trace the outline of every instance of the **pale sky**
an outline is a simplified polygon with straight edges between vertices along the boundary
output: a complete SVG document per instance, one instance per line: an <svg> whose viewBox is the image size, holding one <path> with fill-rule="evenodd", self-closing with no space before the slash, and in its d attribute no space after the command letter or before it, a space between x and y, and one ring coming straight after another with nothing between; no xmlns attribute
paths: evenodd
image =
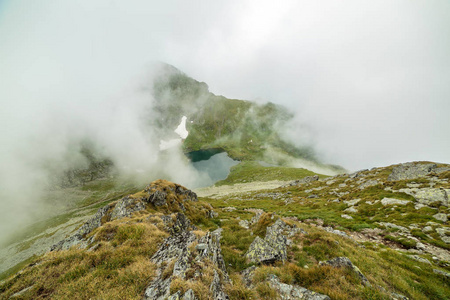
<svg viewBox="0 0 450 300"><path fill-rule="evenodd" d="M296 143L313 143L324 162L342 165L351 171L413 160L426 160L450 163L450 0L325 1L143 1L88 0L84 1L36 0L0 1L0 110L2 138L2 154L24 148L30 136L38 138L44 133L64 139L68 132L83 134L76 124L91 124L91 129L107 122L102 119L106 103L117 103L118 93L135 82L152 61L162 61L173 65L197 80L206 82L213 92L227 97L283 104L296 114L296 129L288 133ZM123 126L134 120L125 119ZM144 100L132 100L134 105Z"/></svg>

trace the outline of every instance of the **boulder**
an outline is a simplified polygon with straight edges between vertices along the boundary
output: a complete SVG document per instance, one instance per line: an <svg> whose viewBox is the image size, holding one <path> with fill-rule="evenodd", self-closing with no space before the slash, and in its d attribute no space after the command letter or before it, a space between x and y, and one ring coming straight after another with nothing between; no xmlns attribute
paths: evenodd
<svg viewBox="0 0 450 300"><path fill-rule="evenodd" d="M448 194L445 189L437 188L420 188L422 189L414 188L408 188L404 189L401 189L398 191L411 195L416 199L419 204L426 205L430 205L434 203L438 203L440 205L448 207Z"/></svg>
<svg viewBox="0 0 450 300"><path fill-rule="evenodd" d="M267 227L265 238L256 237L250 246L245 256L252 262L259 263L269 264L279 260L283 261L287 259L287 253L288 237L292 237L296 233L301 230L295 226L290 226L280 219L279 219L271 226Z"/></svg>
<svg viewBox="0 0 450 300"><path fill-rule="evenodd" d="M437 220L444 222L444 223L447 222L448 219L447 214L443 213L438 213L432 216Z"/></svg>
<svg viewBox="0 0 450 300"><path fill-rule="evenodd" d="M359 268L354 265L347 257L337 257L332 259L325 262L321 261L318 265L329 265L335 267L344 268L348 268L354 271L358 276L361 280L362 284L366 286L370 286L370 284L368 280L362 273L359 269Z"/></svg>
<svg viewBox="0 0 450 300"><path fill-rule="evenodd" d="M348 200L343 202L345 203L349 206L353 206L357 204L357 203L361 201L361 199L357 198L358 199Z"/></svg>
<svg viewBox="0 0 450 300"><path fill-rule="evenodd" d="M360 184L358 188L361 190L362 190L368 187L374 186L378 184L379 184L378 180L370 180L366 181L361 184Z"/></svg>
<svg viewBox="0 0 450 300"><path fill-rule="evenodd" d="M411 201L405 200L401 200L393 198L383 198L381 201L381 202L383 206L392 205L405 205L409 203Z"/></svg>
<svg viewBox="0 0 450 300"><path fill-rule="evenodd" d="M302 178L303 179L293 181L288 184L291 186L301 185L304 184L314 182L319 180L319 176L317 175L313 175L315 176L309 176Z"/></svg>
<svg viewBox="0 0 450 300"><path fill-rule="evenodd" d="M196 236L192 231L186 230L179 232L173 234L165 240L151 259L157 266L157 273L156 277L145 290L144 299L197 299L191 290L185 293L182 298L179 290L170 296L170 285L173 277L186 279L186 274L188 270L193 273L202 271L203 262L206 258L213 264L214 270L214 279L210 287L210 291L214 299L228 299L228 297L223 291L223 281L229 281L228 273L221 252L220 241L222 228L220 228L212 232L208 232L205 236L197 240ZM195 253L190 253L191 245L196 241L198 242ZM223 279L222 280L216 271L219 269ZM166 270L173 264L173 269Z"/></svg>
<svg viewBox="0 0 450 300"><path fill-rule="evenodd" d="M393 168L392 173L388 176L388 180L391 181L402 180L413 179L426 176L427 175L437 168L437 165L433 163L404 163Z"/></svg>
<svg viewBox="0 0 450 300"><path fill-rule="evenodd" d="M303 300L330 300L331 298L326 295L320 294L297 285L291 285L282 283L276 275L272 274L268 276L268 281L271 287L276 290L281 299L290 300L298 299Z"/></svg>

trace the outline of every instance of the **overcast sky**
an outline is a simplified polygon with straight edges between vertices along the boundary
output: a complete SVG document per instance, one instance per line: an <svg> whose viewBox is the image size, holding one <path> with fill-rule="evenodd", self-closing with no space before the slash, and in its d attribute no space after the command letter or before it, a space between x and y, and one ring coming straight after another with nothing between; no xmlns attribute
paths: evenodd
<svg viewBox="0 0 450 300"><path fill-rule="evenodd" d="M58 121L72 119L83 123L89 114L94 119L104 105L134 81L151 61L163 61L173 65L197 80L206 82L212 92L232 98L274 102L288 106L296 115L299 133L290 135L300 144L307 135L324 160L353 170L414 160L428 160L450 163L450 0L404 1L315 1L148 1L88 0L84 1L36 0L0 1L0 110L3 153L19 149L23 141L42 127L58 127ZM54 121L48 121L49 110Z"/></svg>

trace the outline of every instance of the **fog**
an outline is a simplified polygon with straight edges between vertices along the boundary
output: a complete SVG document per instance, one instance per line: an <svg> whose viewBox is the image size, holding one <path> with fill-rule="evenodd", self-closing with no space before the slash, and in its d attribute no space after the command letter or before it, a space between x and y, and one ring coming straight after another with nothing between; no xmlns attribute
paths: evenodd
<svg viewBox="0 0 450 300"><path fill-rule="evenodd" d="M52 168L62 169L83 164L83 158L78 155L78 141L92 140L102 153L113 158L120 170L138 171L149 178L160 171L168 173L176 180L188 185L201 175L184 162L181 152L177 150L164 165L158 163L159 139L143 119L151 117L151 82L157 61L169 63L196 79L208 83L210 91L227 97L282 104L296 115L285 135L298 145L313 144L322 161L354 170L414 160L450 162L450 117L450 2L446 1L281 1L130 1L98 0L94 1L13 0L0 2L0 164L1 228L16 227L25 210L31 212L39 206L38 198Z"/></svg>

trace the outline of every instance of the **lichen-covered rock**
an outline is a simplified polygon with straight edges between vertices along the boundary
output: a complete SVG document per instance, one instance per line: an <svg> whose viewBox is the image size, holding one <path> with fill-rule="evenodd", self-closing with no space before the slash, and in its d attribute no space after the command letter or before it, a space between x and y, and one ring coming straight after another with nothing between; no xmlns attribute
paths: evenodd
<svg viewBox="0 0 450 300"><path fill-rule="evenodd" d="M446 244L450 244L450 228L448 227L439 227L435 229L437 230L436 231L439 235L442 241L446 243Z"/></svg>
<svg viewBox="0 0 450 300"><path fill-rule="evenodd" d="M432 188L423 188L425 189L420 189L414 194L415 193L412 194L417 201L423 204L428 205L433 203L438 202L442 205L448 207L448 196L445 190L444 189Z"/></svg>
<svg viewBox="0 0 450 300"><path fill-rule="evenodd" d="M370 286L370 284L368 280L359 269L359 268L352 263L347 257L337 257L332 259L325 262L321 261L320 263L319 261L319 265L329 265L335 267L343 268L344 267L349 268L355 272L361 280L362 284L366 286Z"/></svg>
<svg viewBox="0 0 450 300"><path fill-rule="evenodd" d="M256 237L250 246L249 249L245 255L251 262L269 264L279 260L283 261L287 259L287 253L288 237L292 237L296 233L301 230L295 226L290 226L280 219L279 219L271 226L267 227L265 238Z"/></svg>
<svg viewBox="0 0 450 300"><path fill-rule="evenodd" d="M268 281L270 286L276 290L281 299L288 300L292 300L296 299L303 300L330 300L329 296L318 293L296 285L292 285L286 284L281 282L276 275L272 274L268 276Z"/></svg>
<svg viewBox="0 0 450 300"><path fill-rule="evenodd" d="M438 213L434 215L433 214L433 218L435 218L437 220L444 222L444 223L447 222L448 219L447 214L443 213Z"/></svg>
<svg viewBox="0 0 450 300"><path fill-rule="evenodd" d="M392 173L388 176L388 180L391 181L401 180L412 179L425 176L429 174L438 167L437 165L432 163L405 163L398 166L394 167Z"/></svg>
<svg viewBox="0 0 450 300"><path fill-rule="evenodd" d="M218 300L222 300L229 299L228 295L224 293L222 284L219 276L217 272L218 271L214 271L214 277L212 282L210 286L210 291L213 297L213 299Z"/></svg>
<svg viewBox="0 0 450 300"><path fill-rule="evenodd" d="M405 200L401 200L393 198L386 198L386 197L382 199L381 202L383 206L392 205L405 205L409 203L411 201Z"/></svg>
<svg viewBox="0 0 450 300"><path fill-rule="evenodd" d="M379 184L378 180L370 180L366 181L361 184L360 184L358 188L361 190L362 190L368 187L374 186L378 184Z"/></svg>
<svg viewBox="0 0 450 300"><path fill-rule="evenodd" d="M170 286L173 276L185 280L188 269L192 273L200 271L202 264L198 264L206 259L214 266L215 273L213 282L210 287L211 294L216 296L212 299L229 299L223 291L223 282L228 282L229 278L221 252L220 241L222 228L209 232L199 240L192 231L186 230L174 233L165 240L151 259L157 266L157 276L146 289L144 299L153 299L160 300L168 298L172 299L195 299L193 292L185 293L183 297L177 291L171 295L170 294ZM195 248L196 253L192 253L190 249L194 242L198 242ZM218 273L218 269L222 275L222 281ZM172 265L173 269L166 269L171 267Z"/></svg>
<svg viewBox="0 0 450 300"><path fill-rule="evenodd" d="M290 186L294 186L309 183L320 180L318 175L313 175L315 176L309 176L302 178L303 179L293 181L288 184Z"/></svg>
<svg viewBox="0 0 450 300"><path fill-rule="evenodd" d="M221 250L220 242L222 229L220 228L212 232L208 232L204 237L200 238L199 243L207 245L205 249L199 250L199 255L196 260L201 260L205 258L209 259L222 271L223 275L225 281L229 281L228 274L226 270L226 266L222 255Z"/></svg>

